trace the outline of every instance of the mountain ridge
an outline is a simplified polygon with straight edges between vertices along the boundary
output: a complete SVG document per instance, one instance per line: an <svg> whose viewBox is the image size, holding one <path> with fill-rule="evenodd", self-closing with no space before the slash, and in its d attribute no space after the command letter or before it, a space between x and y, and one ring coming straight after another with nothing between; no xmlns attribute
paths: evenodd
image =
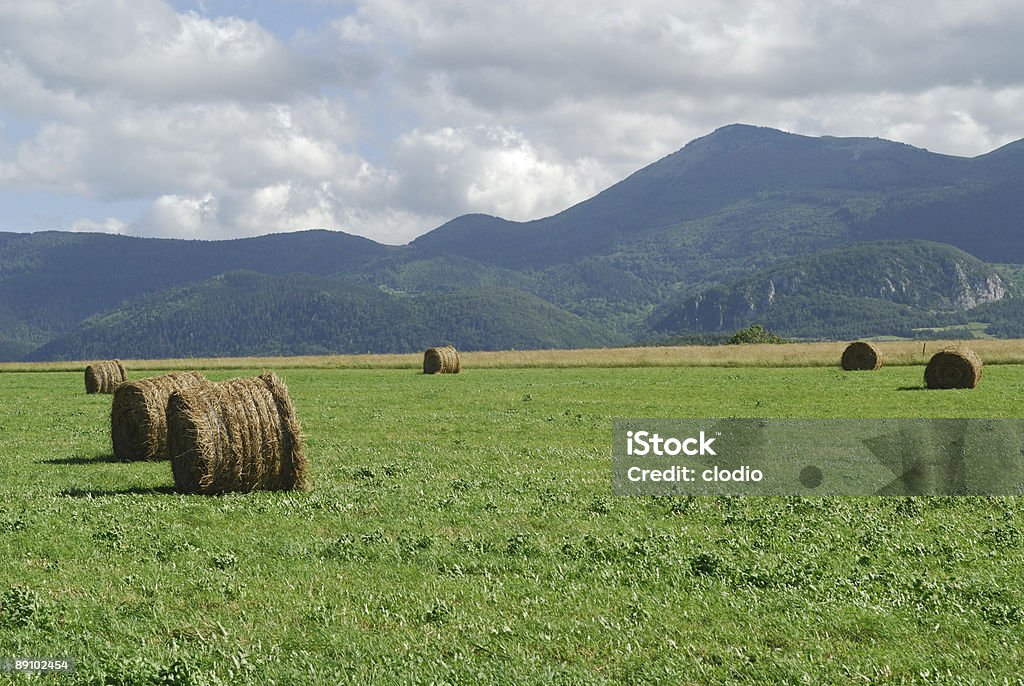
<svg viewBox="0 0 1024 686"><path fill-rule="evenodd" d="M975 157L945 155L879 138L811 137L737 123L714 130L583 201L551 216L520 223L481 213L458 216L403 246L387 246L362 237L321 229L221 241L162 239L64 232L0 233L0 357L18 358L70 334L87 319L128 306L146 294L163 294L240 269L271 276L298 274L346 279L369 289L356 300L383 303L370 294L378 292L401 298L438 296L484 289L513 289L527 302L536 298L595 325L615 339L641 340L652 333L652 313L777 264L866 242L923 240L947 244L988 262L1024 263L1024 139ZM944 311L938 292L931 292L935 311ZM991 307L986 309L1004 317L1015 308ZM485 343L499 348L508 331ZM818 336L836 329L821 321Z"/></svg>
<svg viewBox="0 0 1024 686"><path fill-rule="evenodd" d="M556 214L527 222L513 222L484 215L462 215L415 239L410 245L469 257L495 265L519 268L529 261L546 266L575 257L594 246L604 248L626 235L678 224L727 210L742 200L796 192L832 196L839 193L846 197L874 193L901 194L973 183L985 185L997 182L1005 164L991 164L1016 158L1016 147L1002 146L1002 155L967 158L937 153L880 138L813 137L735 123L687 143L684 147L633 173L599 193ZM1014 255L1024 261L1024 245ZM928 239L929 235L909 235L900 237Z"/></svg>

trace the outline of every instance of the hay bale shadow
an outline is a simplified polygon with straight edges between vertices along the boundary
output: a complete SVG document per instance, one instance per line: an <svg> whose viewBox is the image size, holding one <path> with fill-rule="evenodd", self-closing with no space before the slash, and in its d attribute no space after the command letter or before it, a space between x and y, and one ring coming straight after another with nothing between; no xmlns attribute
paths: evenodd
<svg viewBox="0 0 1024 686"><path fill-rule="evenodd" d="M64 489L58 492L58 496L72 498L94 498L110 496L131 495L173 495L177 493L174 488L169 486L147 487L146 488L138 487L119 489L100 489L70 488Z"/></svg>
<svg viewBox="0 0 1024 686"><path fill-rule="evenodd" d="M117 457L112 454L105 455L85 456L76 456L65 458L54 458L42 460L37 460L36 463L41 464L66 465L83 465L107 463L115 463L122 464L132 461L122 459Z"/></svg>
<svg viewBox="0 0 1024 686"><path fill-rule="evenodd" d="M905 386L903 387L899 387L895 390L900 391L922 391L929 390L924 386Z"/></svg>

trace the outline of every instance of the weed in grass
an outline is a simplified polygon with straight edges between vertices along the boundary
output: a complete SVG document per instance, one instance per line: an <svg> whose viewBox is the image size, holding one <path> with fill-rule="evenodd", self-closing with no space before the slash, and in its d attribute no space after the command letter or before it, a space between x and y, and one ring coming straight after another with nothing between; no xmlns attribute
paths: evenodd
<svg viewBox="0 0 1024 686"><path fill-rule="evenodd" d="M505 549L505 554L511 557L522 557L529 556L535 552L535 548L531 545L528 534L517 534L508 537Z"/></svg>
<svg viewBox="0 0 1024 686"><path fill-rule="evenodd" d="M423 622L429 624L438 624L443 623L449 620L453 613L453 609L451 605L445 601L440 599L435 599L434 603L422 615Z"/></svg>
<svg viewBox="0 0 1024 686"><path fill-rule="evenodd" d="M691 573L695 576L705 576L712 577L720 575L726 567L719 556L713 553L700 553L689 559L689 568Z"/></svg>
<svg viewBox="0 0 1024 686"><path fill-rule="evenodd" d="M228 552L216 554L211 560L212 565L218 570L225 571L232 569L238 564L238 558L234 553Z"/></svg>
<svg viewBox="0 0 1024 686"><path fill-rule="evenodd" d="M20 517L6 517L0 520L0 533L13 533L23 531L28 528L28 523Z"/></svg>
<svg viewBox="0 0 1024 686"><path fill-rule="evenodd" d="M125 538L128 530L126 526L121 524L111 524L104 526L93 534L93 539L100 545L110 550L118 550L125 548Z"/></svg>
<svg viewBox="0 0 1024 686"><path fill-rule="evenodd" d="M24 627L30 625L42 615L44 604L42 596L34 590L25 586L15 585L0 594L0 623L10 627Z"/></svg>

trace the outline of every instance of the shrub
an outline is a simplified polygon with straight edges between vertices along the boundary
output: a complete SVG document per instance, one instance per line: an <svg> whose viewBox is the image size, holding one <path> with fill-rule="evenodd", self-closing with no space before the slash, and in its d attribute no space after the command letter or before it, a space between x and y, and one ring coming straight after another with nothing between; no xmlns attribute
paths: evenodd
<svg viewBox="0 0 1024 686"><path fill-rule="evenodd" d="M775 344L792 342L791 340L783 338L767 330L761 324L755 324L737 331L728 339L727 344L753 344L768 343Z"/></svg>

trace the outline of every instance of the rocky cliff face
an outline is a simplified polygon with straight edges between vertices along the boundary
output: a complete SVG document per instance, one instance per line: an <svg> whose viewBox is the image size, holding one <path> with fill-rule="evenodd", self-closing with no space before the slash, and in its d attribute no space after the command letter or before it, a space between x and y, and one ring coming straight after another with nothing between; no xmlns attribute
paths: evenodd
<svg viewBox="0 0 1024 686"><path fill-rule="evenodd" d="M938 309L970 310L980 305L999 301L1009 296L1007 285L1001 276L986 269L981 274L975 265L966 264L964 260L955 260L948 264L928 265L913 265L920 276L934 269L941 270L942 278L937 283L933 274L923 285L921 279L915 280L907 264L899 264L898 268L887 271L880 267L875 284L865 283L866 288L859 293L854 289L844 288L842 282L834 282L828 292L883 299L899 304L922 304ZM818 285L817 275L806 271L793 272L783 270L769 274L743 287L742 310L752 312L771 307L782 295L811 294L809 290ZM858 281L871 281L871 275L863 275Z"/></svg>
<svg viewBox="0 0 1024 686"><path fill-rule="evenodd" d="M956 282L954 287L955 293L953 301L958 309L968 310L980 305L999 301L1008 296L1008 290L1002 278L995 274L971 277L963 264L955 264Z"/></svg>
<svg viewBox="0 0 1024 686"><path fill-rule="evenodd" d="M963 312L1013 296L1015 287L990 265L947 245L914 241L867 243L790 261L685 299L656 319L653 326L663 331L680 332L727 331L770 318L782 310L789 319L800 318L802 308L808 318L825 317L828 312L843 311L846 319L855 319L859 310L899 309L918 312L922 315Z"/></svg>

